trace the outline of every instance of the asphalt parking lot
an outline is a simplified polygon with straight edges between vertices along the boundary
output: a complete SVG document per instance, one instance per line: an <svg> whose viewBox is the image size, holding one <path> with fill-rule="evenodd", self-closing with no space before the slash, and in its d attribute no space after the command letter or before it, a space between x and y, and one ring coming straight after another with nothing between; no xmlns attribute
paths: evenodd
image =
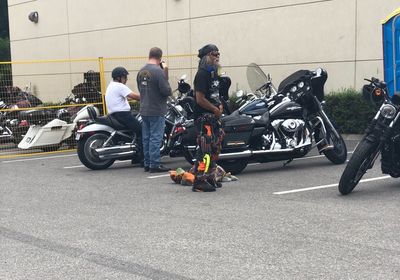
<svg viewBox="0 0 400 280"><path fill-rule="evenodd" d="M0 160L0 279L400 279L400 273L400 186L399 181L382 175L378 164L364 176L365 182L359 184L350 196L339 196L337 184L345 165L333 165L325 157L312 154L283 167L281 162L249 165L239 176L239 181L226 183L216 193L193 193L190 188L172 183L167 174L149 174L127 162L118 162L106 171L91 171L83 167L73 152L58 154ZM164 162L169 167L189 167L183 160L166 158ZM349 158L357 142L348 140Z"/></svg>

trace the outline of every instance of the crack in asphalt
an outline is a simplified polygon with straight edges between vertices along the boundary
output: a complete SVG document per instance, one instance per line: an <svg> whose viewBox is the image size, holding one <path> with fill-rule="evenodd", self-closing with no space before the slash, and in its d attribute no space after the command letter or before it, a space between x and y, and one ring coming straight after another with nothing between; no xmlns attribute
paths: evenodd
<svg viewBox="0 0 400 280"><path fill-rule="evenodd" d="M137 264L100 254L88 252L78 248L64 245L23 233L0 226L0 236L35 247L70 257L82 259L95 264L123 272L156 280L167 280L171 279L184 280L191 280L194 278L189 278L184 276L153 268L149 266Z"/></svg>

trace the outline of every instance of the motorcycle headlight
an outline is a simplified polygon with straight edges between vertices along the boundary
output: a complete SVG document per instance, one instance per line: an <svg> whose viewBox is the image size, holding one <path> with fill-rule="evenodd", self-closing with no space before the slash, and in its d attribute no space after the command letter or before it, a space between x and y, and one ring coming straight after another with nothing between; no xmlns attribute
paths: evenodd
<svg viewBox="0 0 400 280"><path fill-rule="evenodd" d="M301 82L299 82L297 86L299 87L297 88L303 88L305 84L302 80Z"/></svg>
<svg viewBox="0 0 400 280"><path fill-rule="evenodd" d="M393 119L396 115L397 111L395 107L394 106L389 104L386 104L381 107L380 112L382 116L388 119Z"/></svg>
<svg viewBox="0 0 400 280"><path fill-rule="evenodd" d="M295 86L294 86L290 88L290 92L293 93L297 91L297 87Z"/></svg>

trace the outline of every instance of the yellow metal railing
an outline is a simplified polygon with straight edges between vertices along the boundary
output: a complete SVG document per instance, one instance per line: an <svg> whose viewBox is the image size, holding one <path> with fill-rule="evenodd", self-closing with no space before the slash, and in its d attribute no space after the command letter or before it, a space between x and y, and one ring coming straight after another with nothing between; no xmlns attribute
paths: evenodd
<svg viewBox="0 0 400 280"><path fill-rule="evenodd" d="M115 66L124 66L130 74L127 84L133 91L137 91L136 74L147 62L147 56L127 56L125 57L108 57L72 59L32 60L22 61L0 62L0 158L38 154L50 150L45 147L24 150L17 148L19 142L29 128L29 123L21 117L24 112L31 110L44 110L55 111L59 109L64 109L72 114L80 108L89 104L95 105L99 110L101 114L106 114L105 94L107 85L111 80L111 71ZM162 57L169 66L169 79L172 89L176 88L179 77L185 74L191 82L197 63L197 56L190 54L172 55ZM71 141L64 141L57 152L70 150L74 150L75 146L72 135ZM8 129L17 133L17 137L7 137ZM91 98L83 98L87 95Z"/></svg>

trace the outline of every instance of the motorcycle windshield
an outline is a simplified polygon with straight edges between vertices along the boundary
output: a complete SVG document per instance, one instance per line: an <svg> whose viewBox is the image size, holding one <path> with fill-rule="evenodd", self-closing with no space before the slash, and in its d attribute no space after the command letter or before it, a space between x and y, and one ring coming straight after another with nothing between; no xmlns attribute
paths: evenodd
<svg viewBox="0 0 400 280"><path fill-rule="evenodd" d="M246 73L249 86L252 92L254 93L257 91L264 85L268 82L268 79L266 75L258 65L254 63L250 63L247 67Z"/></svg>

